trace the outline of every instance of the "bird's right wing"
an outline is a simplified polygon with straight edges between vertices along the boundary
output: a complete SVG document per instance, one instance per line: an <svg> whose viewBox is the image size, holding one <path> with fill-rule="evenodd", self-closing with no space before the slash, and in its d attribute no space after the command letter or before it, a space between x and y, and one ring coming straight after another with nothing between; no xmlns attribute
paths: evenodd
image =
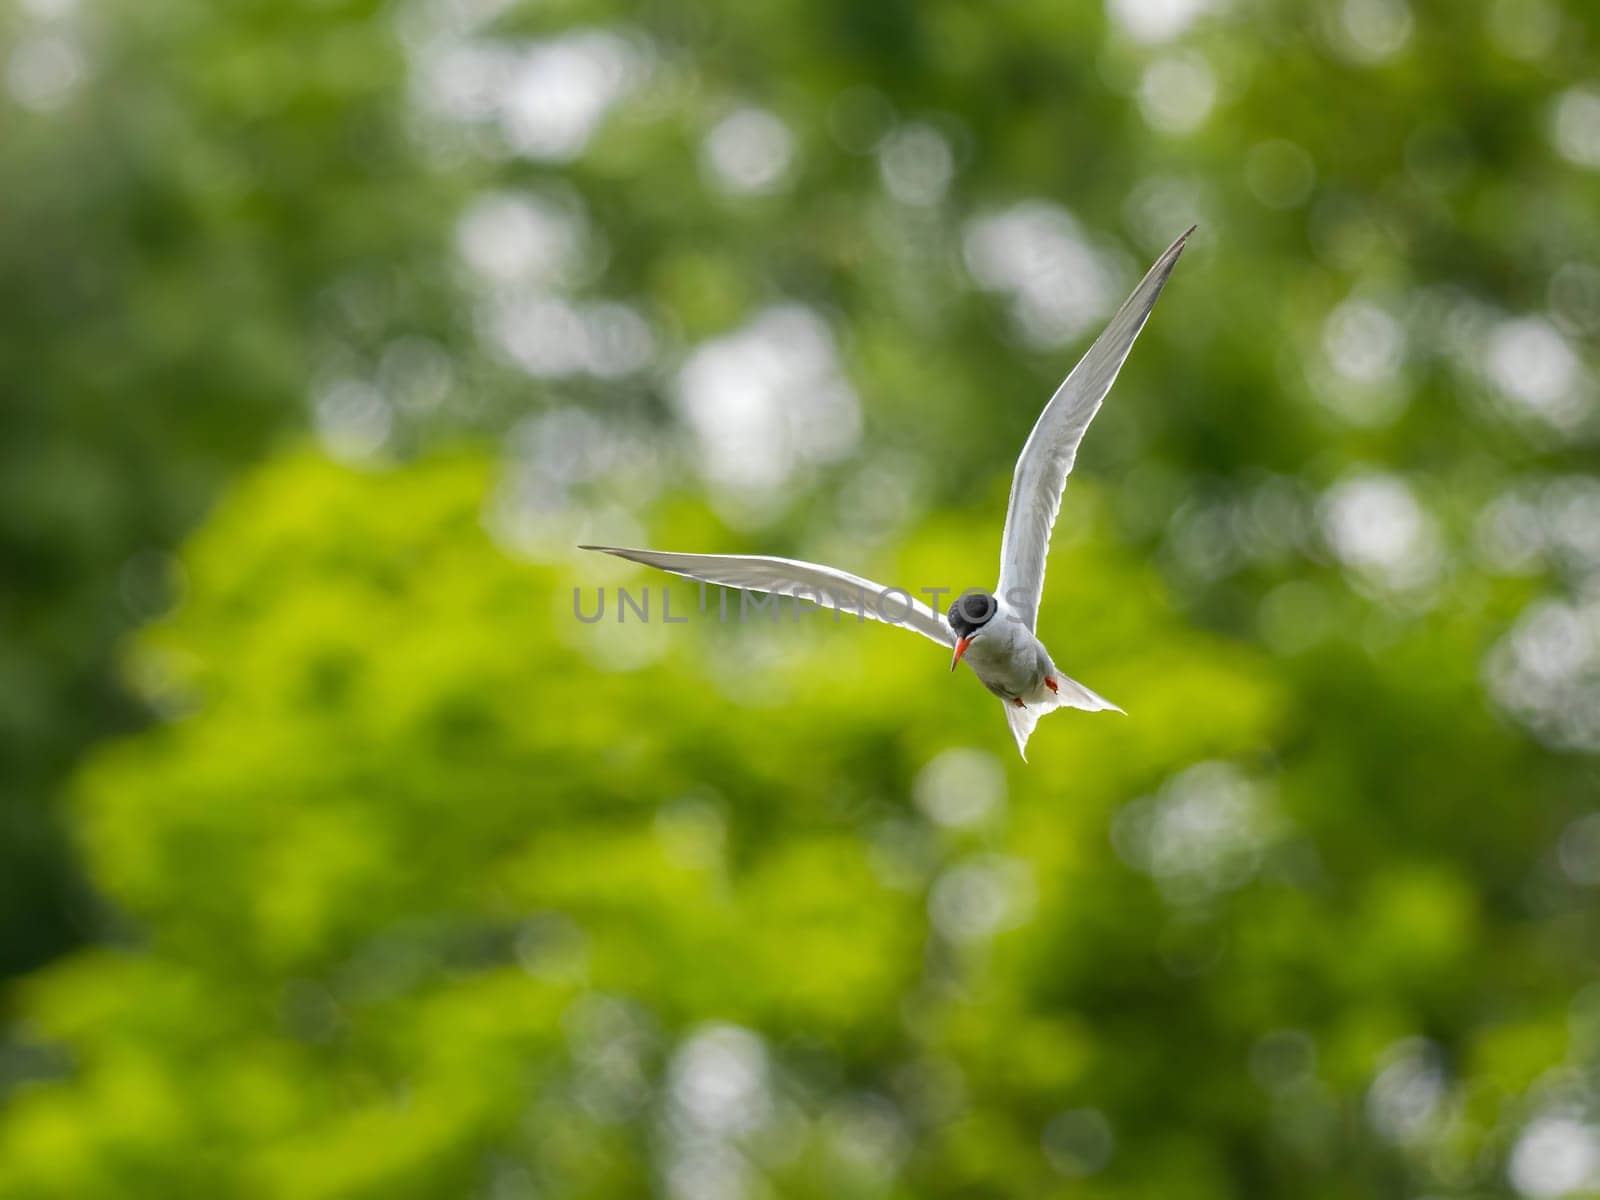
<svg viewBox="0 0 1600 1200"><path fill-rule="evenodd" d="M606 553L702 582L757 592L794 596L848 613L913 630L946 647L953 647L956 637L951 629L931 607L901 589L888 587L828 566L778 557L681 553L599 546L583 546L579 548Z"/></svg>

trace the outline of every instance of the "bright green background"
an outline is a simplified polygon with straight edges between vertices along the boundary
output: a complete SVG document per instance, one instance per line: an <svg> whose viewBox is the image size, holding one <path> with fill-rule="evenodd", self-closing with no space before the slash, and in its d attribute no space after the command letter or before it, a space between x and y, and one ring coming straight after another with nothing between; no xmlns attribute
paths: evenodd
<svg viewBox="0 0 1600 1200"><path fill-rule="evenodd" d="M1600 262L1600 12L1578 0L653 3L28 1L0 18L0 377L7 381L0 458L0 970L0 1196L1381 1197L1600 1194L1600 481L1595 480ZM1202 225L1082 453L1057 532L1040 628L1060 664L1131 714L1052 716L1019 762L995 701L916 638L818 617L759 626L615 623L615 590L663 580L570 548L583 539L821 558L909 588L990 582L1012 459L1050 390L1149 260L1192 220ZM612 606L595 626L572 614L604 587Z"/></svg>

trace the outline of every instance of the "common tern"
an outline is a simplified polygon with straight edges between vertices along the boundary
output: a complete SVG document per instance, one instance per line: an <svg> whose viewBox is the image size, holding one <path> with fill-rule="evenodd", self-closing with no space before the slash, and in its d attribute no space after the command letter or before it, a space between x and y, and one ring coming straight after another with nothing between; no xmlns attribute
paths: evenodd
<svg viewBox="0 0 1600 1200"><path fill-rule="evenodd" d="M1061 672L1035 632L1050 539L1065 484L1086 431L1145 324L1194 227L1190 228L1161 255L1047 403L1025 444L1014 471L1002 542L999 580L993 593L972 590L959 597L944 616L902 589L890 588L827 565L769 556L699 554L600 546L582 546L709 584L827 603L839 611L908 628L952 650L951 672L964 660L990 692L999 697L1021 756L1040 716L1059 708L1124 712L1121 708Z"/></svg>

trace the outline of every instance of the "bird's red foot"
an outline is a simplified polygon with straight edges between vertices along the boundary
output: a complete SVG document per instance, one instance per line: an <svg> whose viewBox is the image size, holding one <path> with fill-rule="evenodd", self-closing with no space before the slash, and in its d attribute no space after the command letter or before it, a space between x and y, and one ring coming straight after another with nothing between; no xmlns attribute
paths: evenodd
<svg viewBox="0 0 1600 1200"><path fill-rule="evenodd" d="M1058 693L1058 686L1057 681L1050 677L1046 677L1044 681L1045 685L1054 693Z"/></svg>
<svg viewBox="0 0 1600 1200"><path fill-rule="evenodd" d="M1021 697L1018 697L1013 700L1014 705L1019 708L1025 708L1026 706Z"/></svg>

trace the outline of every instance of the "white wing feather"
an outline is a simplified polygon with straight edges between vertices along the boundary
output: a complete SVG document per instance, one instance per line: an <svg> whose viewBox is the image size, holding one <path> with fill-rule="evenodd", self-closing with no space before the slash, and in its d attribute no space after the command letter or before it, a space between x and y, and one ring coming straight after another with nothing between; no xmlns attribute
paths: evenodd
<svg viewBox="0 0 1600 1200"><path fill-rule="evenodd" d="M850 614L913 630L946 647L954 646L953 631L934 610L902 589L891 588L831 567L781 557L682 553L583 545L581 549L603 552L698 581L750 591L795 596Z"/></svg>
<svg viewBox="0 0 1600 1200"><path fill-rule="evenodd" d="M1052 528L1058 512L1065 481L1073 467L1079 445L1145 323L1193 228L1173 243L1155 263L1049 401L1028 438L1014 472L1001 553L1001 571L996 593L1031 629L1035 628Z"/></svg>

